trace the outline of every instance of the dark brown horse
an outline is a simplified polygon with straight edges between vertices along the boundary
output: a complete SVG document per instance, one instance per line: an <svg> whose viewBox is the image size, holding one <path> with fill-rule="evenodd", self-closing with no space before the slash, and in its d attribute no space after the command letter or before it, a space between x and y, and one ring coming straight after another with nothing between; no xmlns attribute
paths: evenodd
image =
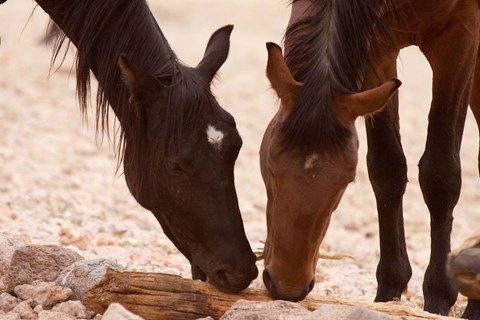
<svg viewBox="0 0 480 320"><path fill-rule="evenodd" d="M64 33L56 43L56 57L63 42L68 38L78 49L76 62L77 78L77 91L82 111L86 113L90 87L90 70L98 80L98 90L96 104L97 128L107 129L109 105L120 125L119 155L123 162L125 178L130 191L140 205L151 211L160 223L165 233L190 262L194 279L209 280L222 291L235 292L245 289L258 274L255 264L256 259L246 238L236 196L233 168L242 143L232 116L221 107L211 93L210 84L227 57L229 49L229 39L233 26L226 26L216 31L210 38L203 58L196 67L188 67L180 63L157 24L144 0L37 0L38 4L47 12Z"/></svg>
<svg viewBox="0 0 480 320"><path fill-rule="evenodd" d="M459 198L461 179L459 152L467 108L469 101L476 117L480 121L480 70L475 71L479 41L480 13L479 0L294 0L289 24L285 38L285 61L279 46L267 44L269 55L267 75L281 102L279 110L266 130L260 152L262 174L267 190L267 238L264 255L265 259L264 283L276 299L301 300L312 290L319 248L331 218L347 186L355 177L358 153L358 141L354 121L359 116L369 115L367 122L368 152L367 159L369 175L376 196L380 231L380 260L377 270L378 289L375 301L388 301L400 297L407 285L412 273L406 249L403 221L402 200L407 181L407 166L400 139L399 126L396 60L400 49L417 44L433 68L433 99L430 111L426 148L419 164L421 189L431 217L431 256L423 285L426 310L446 315L457 298L457 292L446 274L446 262L450 247L453 210ZM480 303L471 300L464 316L480 320ZM475 89L471 95L472 83Z"/></svg>

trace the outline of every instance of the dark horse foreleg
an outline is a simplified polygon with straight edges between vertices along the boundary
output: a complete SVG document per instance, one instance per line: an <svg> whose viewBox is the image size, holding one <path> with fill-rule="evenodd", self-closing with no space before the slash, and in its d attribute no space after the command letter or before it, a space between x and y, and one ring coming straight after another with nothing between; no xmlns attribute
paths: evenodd
<svg viewBox="0 0 480 320"><path fill-rule="evenodd" d="M377 276L378 286L375 301L384 302L399 298L406 287L412 273L406 249L403 218L402 200L407 181L407 168L406 161L402 147L399 130L398 107L398 94L396 94L382 112L375 114L372 118L367 120L366 126L367 130L368 148L367 162L370 180L375 194L379 221L380 247L380 259L377 269ZM381 73L387 78L396 78L396 67L395 60L398 52L393 52L387 62L379 65L384 65Z"/></svg>
<svg viewBox="0 0 480 320"><path fill-rule="evenodd" d="M398 127L393 121L392 109L396 108L392 104L384 111L376 115L367 122L368 144L368 153L367 160L370 180L375 193L379 223L380 249L380 259L376 273L378 284L375 302L383 302L392 300L400 297L411 277L412 272L406 249L404 229L402 200L407 181L407 171L406 160L402 149ZM398 101L397 96L393 99Z"/></svg>
<svg viewBox="0 0 480 320"><path fill-rule="evenodd" d="M430 62L433 72L433 98L430 112L426 147L419 164L419 180L424 199L430 212L431 222L431 254L423 285L425 301L424 309L430 312L447 315L450 308L456 300L457 292L451 279L447 278L446 271L447 256L450 251L450 236L453 218L453 210L458 201L461 187L461 167L459 153L462 138L469 94L470 94L478 44L478 34L468 34L463 28L452 23L451 27L436 35L435 39L430 39L420 46L422 51Z"/></svg>
<svg viewBox="0 0 480 320"><path fill-rule="evenodd" d="M471 109L473 113L480 131L480 51L477 55L477 59L473 84L470 99L470 103ZM480 320L480 301L478 300L469 299L467 307L462 317L467 319L474 320ZM480 151L479 153L479 173L480 171Z"/></svg>

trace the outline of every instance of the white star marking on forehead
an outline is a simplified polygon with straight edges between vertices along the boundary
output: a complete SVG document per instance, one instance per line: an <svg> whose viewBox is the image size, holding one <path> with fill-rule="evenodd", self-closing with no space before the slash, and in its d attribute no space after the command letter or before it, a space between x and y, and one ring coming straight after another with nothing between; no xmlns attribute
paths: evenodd
<svg viewBox="0 0 480 320"><path fill-rule="evenodd" d="M217 130L214 126L210 125L208 125L206 133L207 133L208 142L212 145L215 149L220 150L221 148L222 141L224 137L224 133L221 131Z"/></svg>
<svg viewBox="0 0 480 320"><path fill-rule="evenodd" d="M308 170L313 168L318 160L318 155L314 153L315 154L312 154L307 157L306 158L304 166L305 169Z"/></svg>

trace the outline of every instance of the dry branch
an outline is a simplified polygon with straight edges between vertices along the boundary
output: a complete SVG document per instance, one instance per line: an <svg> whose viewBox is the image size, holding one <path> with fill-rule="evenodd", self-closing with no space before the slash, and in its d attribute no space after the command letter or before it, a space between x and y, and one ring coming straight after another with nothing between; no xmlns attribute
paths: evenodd
<svg viewBox="0 0 480 320"><path fill-rule="evenodd" d="M103 313L111 302L118 302L131 311L149 320L164 319L195 319L210 316L214 318L219 318L239 299L255 301L267 301L271 300L266 290L246 290L240 294L226 294L203 282L185 279L178 276L156 273L118 272L109 269L102 282L95 287L88 291L83 301L88 308L99 313ZM310 310L314 310L324 304L357 306L362 305L372 310L399 317L406 320L446 320L455 318L442 317L427 313L417 309L408 307L398 302L384 303L374 303L355 301L351 301L330 297L325 297L311 294L308 298L299 304Z"/></svg>

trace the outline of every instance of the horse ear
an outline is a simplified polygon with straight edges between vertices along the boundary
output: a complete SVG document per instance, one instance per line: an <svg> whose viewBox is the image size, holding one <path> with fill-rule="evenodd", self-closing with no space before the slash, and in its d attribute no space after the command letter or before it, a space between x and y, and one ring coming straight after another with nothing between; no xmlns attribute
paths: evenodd
<svg viewBox="0 0 480 320"><path fill-rule="evenodd" d="M276 44L269 41L266 45L268 53L268 58L266 72L267 77L282 102L282 106L289 108L293 107L293 103L299 88L301 87L301 83L295 81L284 59L282 49Z"/></svg>
<svg viewBox="0 0 480 320"><path fill-rule="evenodd" d="M228 25L219 29L213 33L208 42L206 50L202 59L196 68L200 75L206 80L210 83L212 81L220 67L221 67L228 57L230 44L230 36L233 29L233 25Z"/></svg>
<svg viewBox="0 0 480 320"><path fill-rule="evenodd" d="M379 86L359 93L344 95L346 94L335 94L335 101L338 108L339 116L341 118L345 121L355 121L356 117L372 114L381 110L392 96L396 93L398 89L402 84L400 80L396 79L392 79L385 82Z"/></svg>
<svg viewBox="0 0 480 320"><path fill-rule="evenodd" d="M153 92L158 91L158 83L164 87L168 87L172 79L173 78L169 76L161 78L155 78L151 75L133 66L128 59L125 53L121 53L118 60L118 65L121 72L122 79L126 85L132 97L138 97L141 92L143 96L144 95L148 95Z"/></svg>
<svg viewBox="0 0 480 320"><path fill-rule="evenodd" d="M122 79L128 88L131 95L138 94L141 89L140 78L137 71L134 69L127 58L125 53L121 53L118 60L118 65L121 71Z"/></svg>

